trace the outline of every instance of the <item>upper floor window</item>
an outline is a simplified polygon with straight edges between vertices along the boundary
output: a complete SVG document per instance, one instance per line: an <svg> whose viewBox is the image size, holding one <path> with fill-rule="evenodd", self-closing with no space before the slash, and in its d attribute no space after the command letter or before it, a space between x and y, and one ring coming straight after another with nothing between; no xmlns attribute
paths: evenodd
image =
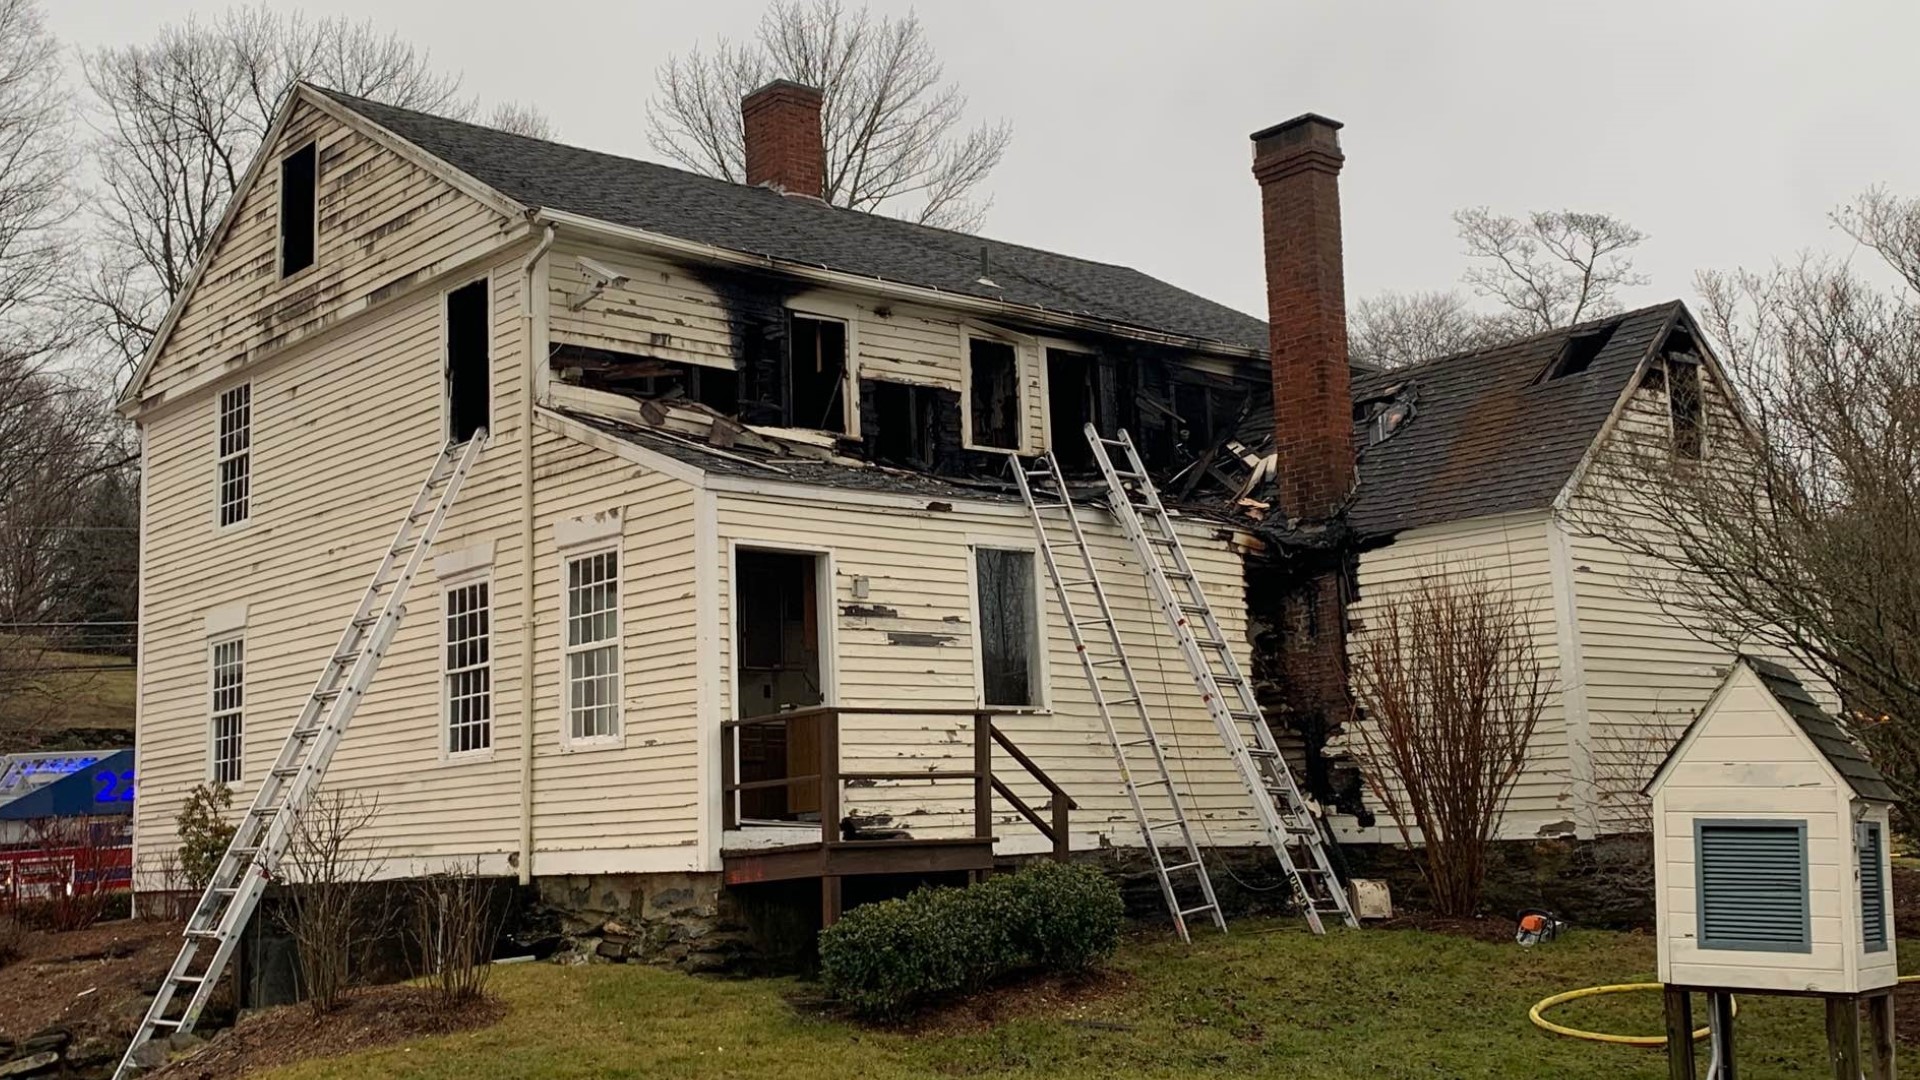
<svg viewBox="0 0 1920 1080"><path fill-rule="evenodd" d="M565 563L566 611L565 642L565 704L568 740L573 741L617 740L619 733L620 674L619 559L617 551L607 550L568 558Z"/></svg>
<svg viewBox="0 0 1920 1080"><path fill-rule="evenodd" d="M243 775L244 683L245 646L243 637L235 636L210 644L211 688L209 746L209 777L215 784L232 784L239 782Z"/></svg>
<svg viewBox="0 0 1920 1080"><path fill-rule="evenodd" d="M449 441L456 443L464 442L490 424L490 337L489 282L483 278L447 293L445 312L445 374Z"/></svg>
<svg viewBox="0 0 1920 1080"><path fill-rule="evenodd" d="M459 754L489 750L491 743L490 582L483 580L449 588L444 592L445 666L445 699L448 754Z"/></svg>
<svg viewBox="0 0 1920 1080"><path fill-rule="evenodd" d="M986 338L969 338L969 432L971 445L981 448L1016 450L1021 448L1021 389L1015 345Z"/></svg>
<svg viewBox="0 0 1920 1080"><path fill-rule="evenodd" d="M848 429L846 419L846 384L848 337L848 323L838 320L790 312L783 409L786 426L845 433Z"/></svg>
<svg viewBox="0 0 1920 1080"><path fill-rule="evenodd" d="M250 383L242 383L223 392L219 399L217 458L217 521L220 526L235 525L248 520L250 511Z"/></svg>
<svg viewBox="0 0 1920 1080"><path fill-rule="evenodd" d="M317 146L309 143L282 158L280 181L280 277L288 277L314 264L317 241Z"/></svg>
<svg viewBox="0 0 1920 1080"><path fill-rule="evenodd" d="M1682 459L1699 460L1704 456L1705 424L1700 364L1690 357L1671 354L1667 358L1668 378L1668 399L1672 428L1674 453Z"/></svg>

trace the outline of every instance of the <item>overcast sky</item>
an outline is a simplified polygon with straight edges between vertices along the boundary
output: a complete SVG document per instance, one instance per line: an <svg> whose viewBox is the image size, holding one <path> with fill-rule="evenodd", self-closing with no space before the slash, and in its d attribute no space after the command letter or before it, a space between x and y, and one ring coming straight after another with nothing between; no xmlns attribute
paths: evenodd
<svg viewBox="0 0 1920 1080"><path fill-rule="evenodd" d="M974 117L1010 119L1015 140L990 182L995 202L982 231L996 238L1133 266L1263 317L1256 188L1250 174L1249 132L1308 110L1343 120L1347 164L1342 178L1349 294L1454 287L1464 266L1449 213L1481 203L1506 212L1565 207L1613 212L1651 235L1637 262L1654 280L1627 300L1690 299L1695 268L1761 264L1805 247L1850 250L1826 220L1833 206L1872 184L1920 196L1920 144L1913 117L1920 95L1920 3L1627 0L1587 3L1504 0L1464 3L1174 3L969 0L915 5L951 76L969 93ZM514 99L538 105L568 143L645 158L645 103L664 57L720 33L747 36L764 5L757 0L686 3L471 0L312 0L308 12L371 17L423 46L485 100ZM51 26L69 46L88 48L148 39L162 23L228 6L215 0L44 0ZM906 10L909 5L876 0L875 10Z"/></svg>

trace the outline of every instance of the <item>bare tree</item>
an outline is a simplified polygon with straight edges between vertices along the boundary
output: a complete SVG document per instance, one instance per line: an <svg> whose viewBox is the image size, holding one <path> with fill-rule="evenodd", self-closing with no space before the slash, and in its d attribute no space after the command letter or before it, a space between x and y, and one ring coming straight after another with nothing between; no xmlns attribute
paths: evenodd
<svg viewBox="0 0 1920 1080"><path fill-rule="evenodd" d="M1528 760L1532 738L1551 689L1551 679L1537 656L1526 609L1509 591L1476 572L1437 568L1391 602L1369 613L1365 629L1357 635L1352 684L1358 715L1350 727L1356 757L1370 786L1410 847L1419 836L1421 865L1438 912L1450 915L1474 915L1484 887L1489 851L1513 791Z"/></svg>
<svg viewBox="0 0 1920 1080"><path fill-rule="evenodd" d="M63 79L59 42L46 30L35 0L0 0L0 358L16 370L27 371L59 350L69 340L57 321L48 317L48 305L71 250L66 227L75 205L69 181L76 156L71 152L71 107Z"/></svg>
<svg viewBox="0 0 1920 1080"><path fill-rule="evenodd" d="M1705 330L1717 340L1744 410L1707 409L1703 439L1685 447L1670 438L1619 439L1594 463L1592 477L1620 496L1584 508L1579 525L1624 547L1647 569L1638 585L1678 619L1736 647L1787 653L1832 682L1875 752L1876 760L1905 795L1920 798L1920 202L1875 191L1835 213L1836 222L1894 273L1899 286L1883 289L1847 262L1811 256L1764 271L1701 274ZM1690 410L1687 387L1663 382L1675 416Z"/></svg>
<svg viewBox="0 0 1920 1080"><path fill-rule="evenodd" d="M1504 319L1473 310L1466 299L1454 291L1402 293L1388 291L1358 301L1349 313L1349 350L1352 361L1389 369L1490 345L1508 336Z"/></svg>
<svg viewBox="0 0 1920 1080"><path fill-rule="evenodd" d="M390 928L391 915L380 902L378 879L386 864L363 835L378 815L378 800L328 788L311 798L296 817L282 869L288 876L284 905L275 912L282 927L293 939L299 959L302 991L315 1015L334 1011L353 982L366 947Z"/></svg>
<svg viewBox="0 0 1920 1080"><path fill-rule="evenodd" d="M736 182L745 181L744 140L739 106L743 97L774 79L785 78L822 89L826 165L826 200L834 205L889 214L961 231L976 231L992 201L978 191L1011 140L1011 126L1003 121L962 128L967 99L955 84L943 81L943 69L916 16L875 17L864 7L849 14L838 0L773 0L749 43L719 39L710 53L697 48L670 59L657 75L657 92L649 104L651 145L660 153L694 171Z"/></svg>
<svg viewBox="0 0 1920 1080"><path fill-rule="evenodd" d="M1462 278L1477 294L1493 299L1509 319L1513 337L1567 326L1619 310L1619 290L1647 283L1648 278L1634 271L1630 251L1646 239L1645 233L1608 214L1571 211L1533 211L1522 220L1481 207L1456 211L1454 218L1469 257L1478 262Z"/></svg>
<svg viewBox="0 0 1920 1080"><path fill-rule="evenodd" d="M98 187L91 195L88 266L72 289L73 299L128 368L135 364L168 307L183 289L288 91L298 81L308 81L349 94L462 119L477 115L478 104L461 93L459 76L436 71L428 54L368 21L283 14L263 5L231 9L207 21L192 17L164 28L152 43L100 49L84 57L84 79L94 98L96 137L90 150ZM547 122L528 106L505 106L493 115L515 131L546 134Z"/></svg>

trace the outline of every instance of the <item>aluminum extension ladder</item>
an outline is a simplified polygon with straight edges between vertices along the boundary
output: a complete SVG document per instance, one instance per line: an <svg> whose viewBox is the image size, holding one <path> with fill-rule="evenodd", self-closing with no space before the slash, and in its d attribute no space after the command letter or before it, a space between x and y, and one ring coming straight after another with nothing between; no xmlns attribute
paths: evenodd
<svg viewBox="0 0 1920 1080"><path fill-rule="evenodd" d="M463 444L450 445L440 453L270 770L266 775L185 928L183 946L113 1075L119 1080L139 1070L136 1052L158 1034L191 1031L292 838L296 820L321 780L404 615L406 594L485 440L484 428ZM182 990L188 994L183 1008L168 1016Z"/></svg>
<svg viewBox="0 0 1920 1080"><path fill-rule="evenodd" d="M1225 930L1225 920L1193 832L1168 769L1166 758L1126 653L1119 630L1057 461L1049 452L1035 459L1034 468L1010 453L1011 470L1033 523L1037 543L1089 686L1168 909L1182 941L1191 941L1186 918L1206 911L1219 929ZM1175 886L1175 877L1193 874L1203 903L1184 907ZM1060 510L1071 542L1055 542L1048 531L1043 511ZM1157 819L1150 813L1142 791L1163 790L1170 810L1166 817ZM1082 619L1073 600L1076 589L1091 601L1098 616ZM1071 548L1078 563L1068 571L1085 576L1065 578L1060 565L1061 553ZM1133 723L1124 733L1114 714L1119 708ZM1112 697L1102 677L1103 670L1119 682ZM1182 852L1171 865L1162 854L1162 846ZM1045 502L1036 501L1035 485L1041 486Z"/></svg>
<svg viewBox="0 0 1920 1080"><path fill-rule="evenodd" d="M1350 928L1358 925L1347 896L1328 859L1321 823L1305 800L1261 712L1251 684L1242 671L1189 562L1172 521L1127 431L1107 440L1090 423L1083 429L1106 484L1110 509L1133 544L1165 619L1179 646L1223 744L1236 764L1265 836L1278 857L1312 932L1324 933L1322 915L1335 915ZM1110 452L1113 448L1123 452L1125 468L1116 468ZM1298 860L1291 849L1297 845L1304 849Z"/></svg>

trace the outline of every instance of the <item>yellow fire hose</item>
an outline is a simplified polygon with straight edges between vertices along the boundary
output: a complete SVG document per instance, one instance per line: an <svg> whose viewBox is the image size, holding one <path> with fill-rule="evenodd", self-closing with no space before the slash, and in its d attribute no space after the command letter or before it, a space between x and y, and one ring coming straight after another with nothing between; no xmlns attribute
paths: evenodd
<svg viewBox="0 0 1920 1080"><path fill-rule="evenodd" d="M1531 1007L1529 1017L1533 1024L1551 1033L1588 1041L1643 1047L1664 1047L1667 1043L1667 1036L1640 1036L1588 1031L1559 1024L1545 1018L1545 1010L1564 1003L1583 998L1610 994L1664 989L1664 983L1649 982L1596 986L1561 993L1545 998ZM1692 1037L1696 1042L1710 1036L1710 1027L1701 1027L1693 1032ZM1899 976L1899 983L1920 982L1920 975ZM1733 1004L1734 1014L1738 1012L1737 998Z"/></svg>

